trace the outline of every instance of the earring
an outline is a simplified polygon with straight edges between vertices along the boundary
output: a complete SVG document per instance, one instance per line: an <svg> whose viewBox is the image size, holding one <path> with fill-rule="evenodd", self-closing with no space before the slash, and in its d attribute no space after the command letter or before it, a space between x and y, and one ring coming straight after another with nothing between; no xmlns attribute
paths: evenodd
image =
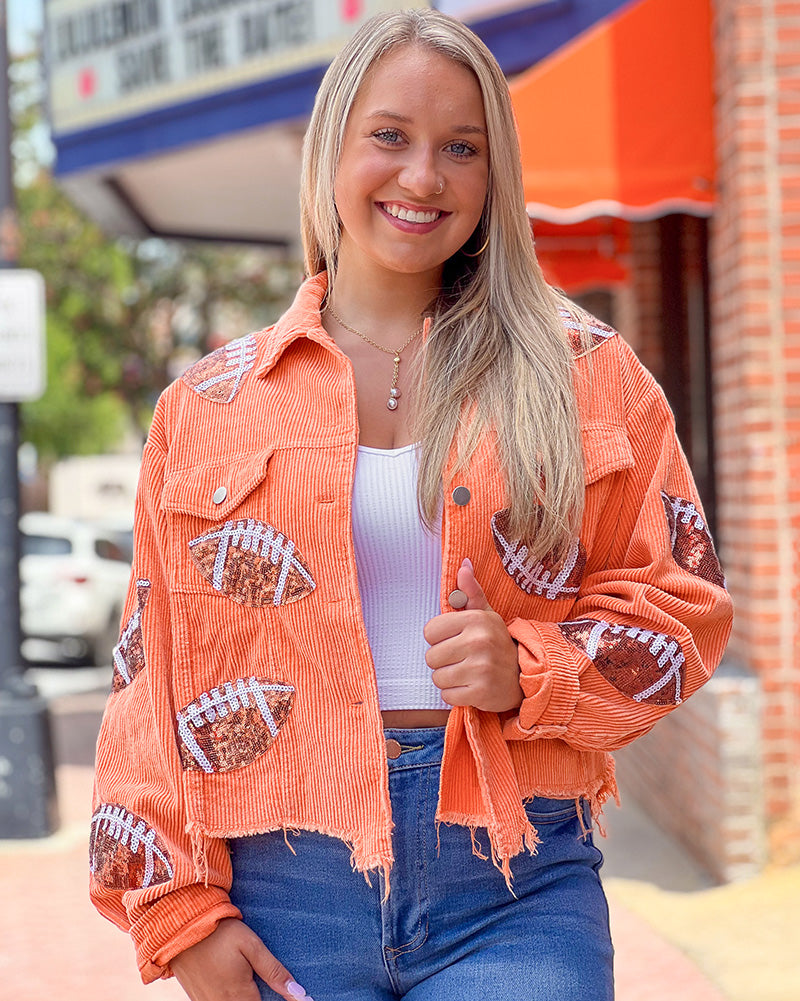
<svg viewBox="0 0 800 1001"><path fill-rule="evenodd" d="M464 256L473 257L478 257L485 251L488 246L490 241L490 237L488 235L486 239L482 246L477 252L471 253L461 250Z"/></svg>

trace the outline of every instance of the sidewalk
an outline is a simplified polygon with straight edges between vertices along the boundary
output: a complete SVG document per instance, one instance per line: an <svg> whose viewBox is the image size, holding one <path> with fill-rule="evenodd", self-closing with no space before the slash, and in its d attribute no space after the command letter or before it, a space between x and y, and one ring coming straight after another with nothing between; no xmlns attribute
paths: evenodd
<svg viewBox="0 0 800 1001"><path fill-rule="evenodd" d="M617 1001L796 1001L800 996L800 959L794 959L794 974L787 953L794 925L795 902L800 892L800 872L789 871L739 887L710 887L704 874L685 859L683 853L660 835L631 803L609 816L610 840L599 842L607 857L607 880L617 958ZM59 696L51 704L56 751L61 828L52 838L27 841L0 841L0 882L7 905L0 914L0 979L4 996L20 1001L178 1001L186 998L173 980L144 988L139 981L128 939L96 914L87 899L87 837L94 743L106 692ZM749 908L742 918L739 903L749 900L764 908L763 914ZM753 947L753 926L768 926ZM772 941L769 929L783 929ZM733 963L733 978L725 969Z"/></svg>

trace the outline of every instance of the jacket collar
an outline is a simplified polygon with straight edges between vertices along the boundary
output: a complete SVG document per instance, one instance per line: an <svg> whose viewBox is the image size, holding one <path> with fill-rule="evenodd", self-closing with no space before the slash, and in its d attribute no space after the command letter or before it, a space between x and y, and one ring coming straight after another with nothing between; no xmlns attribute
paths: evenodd
<svg viewBox="0 0 800 1001"><path fill-rule="evenodd" d="M322 327L320 309L328 287L327 272L321 272L303 282L299 289L291 306L265 335L266 351L256 370L256 377L263 378L271 371L286 349L300 337L306 337L321 344L332 351L339 351L334 342Z"/></svg>

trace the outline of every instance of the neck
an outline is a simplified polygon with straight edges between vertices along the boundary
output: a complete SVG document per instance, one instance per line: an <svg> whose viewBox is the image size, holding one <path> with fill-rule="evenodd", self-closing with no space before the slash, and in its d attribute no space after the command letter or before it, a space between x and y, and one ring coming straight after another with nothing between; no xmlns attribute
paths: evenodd
<svg viewBox="0 0 800 1001"><path fill-rule="evenodd" d="M362 268L349 268L340 261L331 295L331 302L339 316L352 326L382 342L402 341L422 323L424 312L436 296L438 289L438 277L388 273L365 274Z"/></svg>

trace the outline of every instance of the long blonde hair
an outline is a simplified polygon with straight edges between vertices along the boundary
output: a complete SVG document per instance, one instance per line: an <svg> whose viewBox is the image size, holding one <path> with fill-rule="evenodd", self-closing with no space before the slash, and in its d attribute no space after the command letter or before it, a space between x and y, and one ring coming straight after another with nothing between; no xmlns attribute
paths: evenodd
<svg viewBox="0 0 800 1001"><path fill-rule="evenodd" d="M313 275L327 268L331 284L335 281L340 224L334 198L334 184L348 116L365 77L377 60L399 45L431 48L473 71L482 92L488 136L489 160L488 192L480 223L464 247L445 264L441 291L433 307L433 321L417 390L415 428L421 447L418 494L420 509L428 525L434 523L441 500L442 477L454 441L457 445L457 469L465 466L486 432L494 435L504 476L512 536L525 539L531 560L562 553L574 536L582 514L584 490L583 457L573 378L573 360L559 308L569 304L546 283L535 256L523 194L519 147L508 88L501 69L485 45L462 22L431 9L391 12L371 18L358 30L329 67L319 89L304 144L301 195L302 233L307 273ZM474 255L488 237L485 251Z"/></svg>

